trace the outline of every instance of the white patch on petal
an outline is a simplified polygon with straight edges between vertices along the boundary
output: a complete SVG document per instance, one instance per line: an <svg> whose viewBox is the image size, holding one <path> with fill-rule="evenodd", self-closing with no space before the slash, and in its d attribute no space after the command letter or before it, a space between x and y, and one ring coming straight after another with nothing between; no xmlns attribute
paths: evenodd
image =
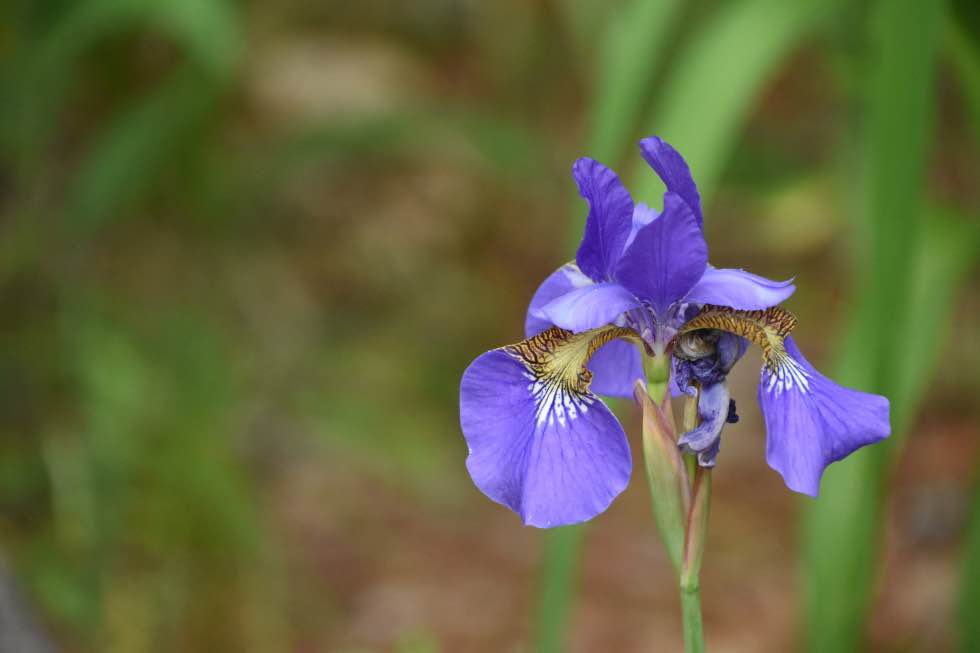
<svg viewBox="0 0 980 653"><path fill-rule="evenodd" d="M768 393L777 397L784 392L796 388L800 393L805 394L809 392L809 382L810 374L794 359L787 355L779 360L774 372L769 372L768 383L766 389Z"/></svg>
<svg viewBox="0 0 980 653"><path fill-rule="evenodd" d="M554 425L556 421L562 427L588 412L588 406L596 400L593 395L581 393L557 383L555 379L542 380L534 379L528 385L528 390L534 399L536 407L536 421L539 426L548 425Z"/></svg>

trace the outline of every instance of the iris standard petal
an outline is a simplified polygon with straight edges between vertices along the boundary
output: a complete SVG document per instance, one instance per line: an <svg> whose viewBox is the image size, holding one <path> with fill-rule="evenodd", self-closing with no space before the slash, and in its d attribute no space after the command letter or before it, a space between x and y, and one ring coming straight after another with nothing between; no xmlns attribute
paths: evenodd
<svg viewBox="0 0 980 653"><path fill-rule="evenodd" d="M555 325L539 310L544 306L555 299L573 290L593 285L593 281L583 274L575 263L567 263L548 276L538 288L533 296L528 309L525 324L525 337L529 338Z"/></svg>
<svg viewBox="0 0 980 653"><path fill-rule="evenodd" d="M615 274L620 283L638 297L650 303L656 313L663 315L669 306L684 297L694 286L702 276L707 265L707 247L701 230L691 210L679 195L668 191L665 195L665 204L663 213L638 231L631 245L620 261Z"/></svg>
<svg viewBox="0 0 980 653"><path fill-rule="evenodd" d="M617 330L598 335L572 333L555 328L516 345L487 352L475 360L464 373L460 389L461 426L469 448L467 467L476 486L490 498L519 514L526 525L550 527L583 522L603 512L627 484L631 473L631 457L624 431L609 409L588 389L589 373L580 365L608 335L616 336Z"/></svg>
<svg viewBox="0 0 980 653"><path fill-rule="evenodd" d="M654 136L640 140L641 155L654 170L666 185L668 191L676 193L685 201L692 211L700 229L703 224L702 212L699 193L688 166L682 156L670 145L658 137Z"/></svg>
<svg viewBox="0 0 980 653"><path fill-rule="evenodd" d="M612 397L631 398L636 379L646 380L640 351L637 346L629 342L621 340L613 340L595 352L588 364L588 368L593 372L592 390L598 394Z"/></svg>
<svg viewBox="0 0 980 653"><path fill-rule="evenodd" d="M581 195L590 205L582 241L576 255L576 262L583 273L596 281L607 281L622 253L631 229L633 214L633 202L628 192L614 172L600 163L590 158L581 158L573 165L573 175Z"/></svg>
<svg viewBox="0 0 980 653"><path fill-rule="evenodd" d="M644 203L639 203L634 208L631 230L624 247L624 252L629 248L639 230L649 224L661 214L657 211Z"/></svg>
<svg viewBox="0 0 980 653"><path fill-rule="evenodd" d="M617 283L599 283L593 285L573 290L555 299L540 308L540 314L559 327L575 332L579 332L608 325L614 322L622 313L639 305L639 300L627 289Z"/></svg>
<svg viewBox="0 0 980 653"><path fill-rule="evenodd" d="M763 369L758 394L767 429L767 463L781 474L787 486L792 490L816 497L823 472L828 465L845 457L860 447L880 441L890 434L889 401L884 397L842 387L816 371L803 356L790 336L785 341L786 358L775 366L768 366Z"/></svg>
<svg viewBox="0 0 980 653"><path fill-rule="evenodd" d="M740 269L719 269L708 266L701 278L688 294L684 301L692 303L721 305L743 310L753 310L764 309L779 304L792 295L795 290L792 280L780 281L773 281Z"/></svg>

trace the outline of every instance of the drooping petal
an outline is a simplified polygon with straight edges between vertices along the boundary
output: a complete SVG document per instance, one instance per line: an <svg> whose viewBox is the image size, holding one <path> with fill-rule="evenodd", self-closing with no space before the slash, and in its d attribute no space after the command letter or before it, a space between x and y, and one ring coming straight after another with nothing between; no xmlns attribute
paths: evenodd
<svg viewBox="0 0 980 653"><path fill-rule="evenodd" d="M613 340L596 351L587 366L593 373L592 390L599 395L629 398L632 394L632 384L637 379L646 379L643 371L641 354L635 345L619 340ZM553 300L573 290L594 285L593 282L580 271L575 263L569 263L558 269L543 282L532 298L525 322L525 333L528 339L555 325L540 309Z"/></svg>
<svg viewBox="0 0 980 653"><path fill-rule="evenodd" d="M573 175L581 195L590 205L582 241L576 255L576 262L583 273L596 281L607 281L621 255L631 229L633 213L633 202L628 192L614 172L600 163L590 158L581 158L573 165Z"/></svg>
<svg viewBox="0 0 980 653"><path fill-rule="evenodd" d="M620 261L615 274L620 283L638 297L650 303L656 313L664 314L669 306L686 295L702 276L707 265L707 247L702 233L691 210L679 195L669 192L665 194L665 204L663 213L638 231L631 245Z"/></svg>
<svg viewBox="0 0 980 653"><path fill-rule="evenodd" d="M588 367L593 373L592 390L598 394L611 397L630 398L633 392L633 387L637 379L646 380L640 351L635 344L621 340L613 340L599 349L588 363Z"/></svg>
<svg viewBox="0 0 980 653"><path fill-rule="evenodd" d="M593 285L594 282L581 272L573 261L562 266L546 278L544 282L540 285L533 296L528 309L525 324L525 337L529 338L555 325L539 310L544 306L555 299L573 290Z"/></svg>
<svg viewBox="0 0 980 653"><path fill-rule="evenodd" d="M691 209L696 219L699 229L703 226L702 210L700 203L700 196L688 166L682 156L670 145L658 137L653 136L641 140L640 147L642 156L663 181L669 191L678 194Z"/></svg>
<svg viewBox="0 0 980 653"><path fill-rule="evenodd" d="M579 332L608 325L615 321L622 313L639 305L639 300L623 286L615 283L599 283L593 285L573 290L555 299L540 308L540 314L559 327L575 332Z"/></svg>
<svg viewBox="0 0 980 653"><path fill-rule="evenodd" d="M738 269L720 269L709 266L701 278L688 294L684 301L692 303L721 305L743 310L754 310L763 309L779 304L792 295L795 290L792 279L784 281L775 281Z"/></svg>
<svg viewBox="0 0 980 653"><path fill-rule="evenodd" d="M803 356L790 336L785 341L786 358L773 367L766 366L763 370L757 396L765 419L767 434L767 463L780 473L789 489L815 497L818 493L822 474L828 465L845 457L860 447L880 441L890 434L889 401L884 397L842 387L816 371Z"/></svg>
<svg viewBox="0 0 980 653"><path fill-rule="evenodd" d="M552 527L585 521L604 511L627 484L631 473L631 457L624 431L609 409L588 389L589 373L582 365L595 348L624 330L614 328L578 335L555 327L517 345L490 351L477 358L464 373L460 389L461 426L469 447L467 467L476 486L490 498L519 514L526 525Z"/></svg>
<svg viewBox="0 0 980 653"><path fill-rule="evenodd" d="M699 425L681 436L677 443L684 452L697 454L699 465L703 467L714 467L720 447L720 441L722 429L728 420L730 409L730 394L725 381L704 386L698 398L698 413L700 420Z"/></svg>

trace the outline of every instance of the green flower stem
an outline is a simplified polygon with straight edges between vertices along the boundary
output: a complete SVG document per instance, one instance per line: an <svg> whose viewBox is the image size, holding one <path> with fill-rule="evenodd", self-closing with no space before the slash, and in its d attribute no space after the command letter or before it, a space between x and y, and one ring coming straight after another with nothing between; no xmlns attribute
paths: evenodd
<svg viewBox="0 0 980 653"><path fill-rule="evenodd" d="M648 393L652 400L659 404L666 394L670 373L670 357L665 355L651 357L643 356L644 367L647 378L647 385Z"/></svg>
<svg viewBox="0 0 980 653"><path fill-rule="evenodd" d="M638 381L634 396L643 409L643 434L644 456L654 515L658 530L677 573L680 596L683 633L686 653L704 652L703 628L700 603L699 576L703 555L709 508L711 483L710 470L699 468L695 457L681 454L677 446L677 434L670 408L668 385L670 368L668 356L644 360L648 381L646 389ZM699 419L697 408L699 393L685 399L682 422L683 432L695 429Z"/></svg>
<svg viewBox="0 0 980 653"><path fill-rule="evenodd" d="M696 579L688 585L681 584L680 591L683 631L686 653L703 653L704 649L703 630L699 587Z"/></svg>
<svg viewBox="0 0 980 653"><path fill-rule="evenodd" d="M682 623L686 653L702 653L704 649L703 627L700 600L699 576L703 555L710 501L711 479L710 470L697 467L696 456L685 455L690 477L693 481L692 502L687 521L683 564L679 579ZM688 432L698 425L698 415L697 410L698 396L685 398L683 422L683 431Z"/></svg>
<svg viewBox="0 0 980 653"><path fill-rule="evenodd" d="M538 653L561 653L566 647L567 619L574 594L574 587L584 533L584 526L576 525L547 530L544 537L543 565L539 591L534 650Z"/></svg>

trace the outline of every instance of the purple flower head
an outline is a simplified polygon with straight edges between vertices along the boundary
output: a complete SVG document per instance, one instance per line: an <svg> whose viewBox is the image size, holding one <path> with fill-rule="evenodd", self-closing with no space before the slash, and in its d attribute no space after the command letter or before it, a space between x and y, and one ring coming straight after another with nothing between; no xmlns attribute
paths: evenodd
<svg viewBox="0 0 980 653"><path fill-rule="evenodd" d="M681 449L696 455L702 467L715 465L724 423L737 420L725 377L751 342L761 347L765 362L758 394L768 431L767 460L793 490L816 495L824 467L858 448L889 435L888 400L839 387L810 366L788 335L796 320L777 305L794 293L791 281L775 282L738 269L717 269L708 264L699 193L684 159L669 144L654 136L640 142L642 155L666 185L662 212L634 202L614 172L592 159L582 158L573 165L573 177L590 210L575 262L563 265L544 281L532 298L525 325L527 340L482 354L464 372L460 390L461 426L470 451L466 466L479 490L518 513L526 524L545 528L584 521L604 511L628 483L632 458L622 427L596 394L630 398L636 380L644 378L642 355L673 355L671 386L675 393L698 394L699 426L679 439Z"/></svg>

